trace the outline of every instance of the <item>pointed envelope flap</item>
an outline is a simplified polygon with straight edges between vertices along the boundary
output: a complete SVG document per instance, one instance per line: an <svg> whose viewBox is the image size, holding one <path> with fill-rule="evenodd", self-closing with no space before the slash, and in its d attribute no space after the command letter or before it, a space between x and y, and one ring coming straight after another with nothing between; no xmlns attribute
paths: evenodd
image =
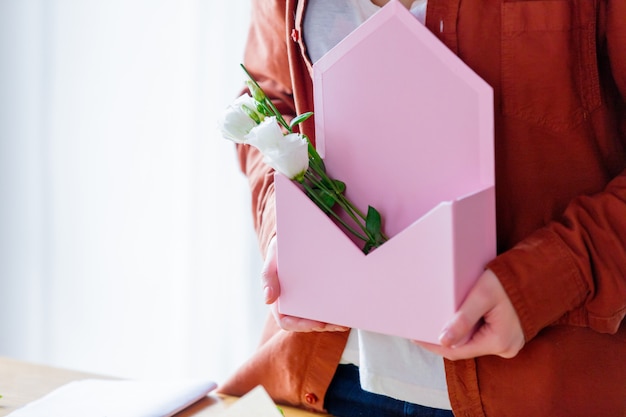
<svg viewBox="0 0 626 417"><path fill-rule="evenodd" d="M383 214L386 233L392 237L444 200L448 201L494 185L492 89L397 1L391 1L314 64L316 141L332 177L347 181L347 196L360 207L374 206Z"/></svg>

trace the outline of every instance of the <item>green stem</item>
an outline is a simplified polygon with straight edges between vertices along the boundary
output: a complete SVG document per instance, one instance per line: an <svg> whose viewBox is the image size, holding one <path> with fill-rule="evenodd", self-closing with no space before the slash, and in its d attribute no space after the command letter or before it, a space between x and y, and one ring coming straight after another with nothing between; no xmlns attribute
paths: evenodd
<svg viewBox="0 0 626 417"><path fill-rule="evenodd" d="M352 227L348 224L336 213L321 200L316 194L312 187L305 182L302 182L305 189L311 197L320 206L326 209L327 213L340 223L342 226L356 237L366 242L370 240L365 236L362 235Z"/></svg>
<svg viewBox="0 0 626 417"><path fill-rule="evenodd" d="M356 207L345 198L344 194L340 192L335 183L326 173L327 172L315 169L317 167L311 167L313 171L319 178L315 178L309 177L313 182L321 188L323 187L326 191L332 192L337 198L338 202L342 202L341 206L350 216L355 222L360 223L354 214L357 213L364 221L365 218ZM311 172L308 169L307 172Z"/></svg>
<svg viewBox="0 0 626 417"><path fill-rule="evenodd" d="M315 174L319 176L319 179L311 180L319 186L329 185L332 190L330 190L326 187L323 188L327 191L331 191L337 198L337 202L342 208L360 227L373 242L375 240L364 225L356 218L355 213L362 221L366 221L367 218L365 214L346 197L339 189L336 184L328 175L325 171L319 171L315 170L315 167L312 167ZM382 237L386 242L389 238L385 234L381 232Z"/></svg>
<svg viewBox="0 0 626 417"><path fill-rule="evenodd" d="M357 217L354 211L354 207L336 187L333 181L324 173L314 172L321 177L321 180L313 177L311 171L307 170L304 177L321 189L333 194L336 198L336 202L341 208L359 227L367 238L360 236L358 237L366 242L375 240L362 222ZM325 185L330 183L331 187L330 189Z"/></svg>
<svg viewBox="0 0 626 417"><path fill-rule="evenodd" d="M265 99L266 105L268 105L269 106L276 117L278 122L290 133L294 133L292 129L289 125L284 119L282 115L278 110L270 99L266 97Z"/></svg>
<svg viewBox="0 0 626 417"><path fill-rule="evenodd" d="M343 193L338 189L336 184L328 175L324 169L322 169L316 165L312 165L311 168L320 178L320 180L329 185L334 193L344 200L350 211L357 214L362 220L366 220L366 215L357 207L347 199L345 198Z"/></svg>
<svg viewBox="0 0 626 417"><path fill-rule="evenodd" d="M308 153L309 157L310 165L313 165L315 169L325 173L326 169L323 161L307 136L303 135L307 141L308 145Z"/></svg>
<svg viewBox="0 0 626 417"><path fill-rule="evenodd" d="M293 133L291 127L287 124L282 115L278 110L271 100L265 96L265 104L271 108L272 112L277 119L277 121L291 133ZM258 89L263 90L258 83L243 64L239 64L244 71L250 80Z"/></svg>

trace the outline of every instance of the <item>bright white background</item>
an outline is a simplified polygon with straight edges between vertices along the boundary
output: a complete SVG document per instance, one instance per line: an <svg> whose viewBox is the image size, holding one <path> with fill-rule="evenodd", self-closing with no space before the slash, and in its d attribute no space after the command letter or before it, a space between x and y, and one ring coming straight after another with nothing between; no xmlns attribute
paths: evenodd
<svg viewBox="0 0 626 417"><path fill-rule="evenodd" d="M218 136L215 119L238 92L244 76L239 68L249 19L249 0L0 0L0 355L76 369L131 378L170 377L208 377L222 382L255 348L265 313L258 277L260 262L251 224L247 183L236 164L233 145Z"/></svg>

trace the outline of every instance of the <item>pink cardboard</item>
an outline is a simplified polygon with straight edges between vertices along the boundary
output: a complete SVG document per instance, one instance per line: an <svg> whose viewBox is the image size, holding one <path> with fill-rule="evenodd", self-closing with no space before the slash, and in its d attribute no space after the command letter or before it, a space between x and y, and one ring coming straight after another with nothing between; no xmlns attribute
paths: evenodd
<svg viewBox="0 0 626 417"><path fill-rule="evenodd" d="M381 211L385 233L392 238L382 246L367 255L290 180L276 173L278 265L281 288L279 307L281 313L436 343L440 330L458 307L488 261L496 255L493 143L493 106L492 89L420 23L398 1L393 0L347 37L314 65L315 113L317 144L331 176L346 182L348 197L365 212L369 204Z"/></svg>

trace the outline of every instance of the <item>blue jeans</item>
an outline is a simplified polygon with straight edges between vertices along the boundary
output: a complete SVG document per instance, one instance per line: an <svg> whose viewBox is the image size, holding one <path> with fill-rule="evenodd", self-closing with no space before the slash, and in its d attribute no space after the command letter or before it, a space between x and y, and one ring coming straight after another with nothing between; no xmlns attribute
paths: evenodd
<svg viewBox="0 0 626 417"><path fill-rule="evenodd" d="M389 397L368 392L361 389L359 379L359 368L353 365L339 365L334 377L328 389L325 399L325 407L329 413L336 417L437 417L453 417L453 413L449 410L435 409L394 399Z"/></svg>

